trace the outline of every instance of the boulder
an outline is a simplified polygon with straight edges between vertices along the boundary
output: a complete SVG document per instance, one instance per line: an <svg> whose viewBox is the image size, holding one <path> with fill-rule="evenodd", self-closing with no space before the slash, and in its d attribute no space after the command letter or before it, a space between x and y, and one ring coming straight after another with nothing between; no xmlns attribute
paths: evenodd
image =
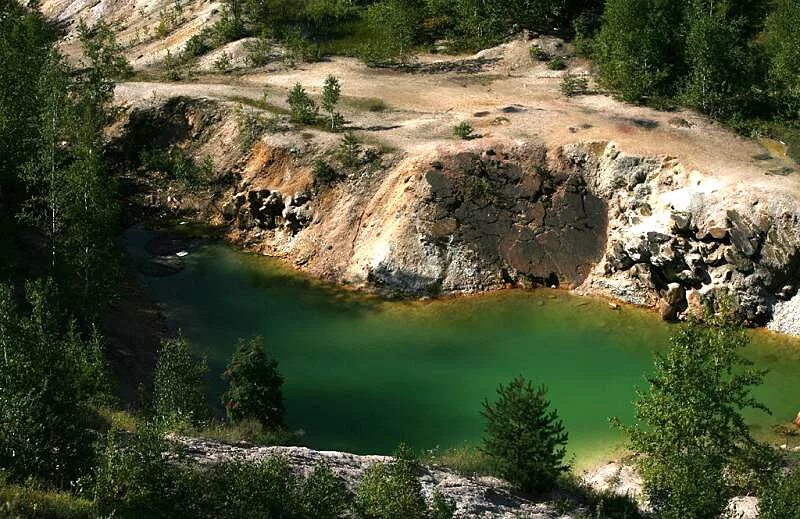
<svg viewBox="0 0 800 519"><path fill-rule="evenodd" d="M799 429L800 427L800 412L798 412L797 416L794 421L794 423Z"/></svg>
<svg viewBox="0 0 800 519"><path fill-rule="evenodd" d="M670 216L670 223L672 232L679 234L686 234L690 232L692 224L692 216L690 212L673 211Z"/></svg>
<svg viewBox="0 0 800 519"><path fill-rule="evenodd" d="M704 318L705 306L703 294L699 290L691 289L686 293L687 311L687 316L696 319L700 319Z"/></svg>
<svg viewBox="0 0 800 519"><path fill-rule="evenodd" d="M753 223L746 217L735 211L728 211L727 216L730 226L729 230L731 242L739 253L746 257L750 258L756 255L761 245L761 239L759 231Z"/></svg>
<svg viewBox="0 0 800 519"><path fill-rule="evenodd" d="M668 303L663 299L661 299L658 304L658 310L662 320L667 321L673 321L677 319L678 309Z"/></svg>
<svg viewBox="0 0 800 519"><path fill-rule="evenodd" d="M686 305L686 291L679 283L670 283L666 291L663 298L669 305L677 308Z"/></svg>

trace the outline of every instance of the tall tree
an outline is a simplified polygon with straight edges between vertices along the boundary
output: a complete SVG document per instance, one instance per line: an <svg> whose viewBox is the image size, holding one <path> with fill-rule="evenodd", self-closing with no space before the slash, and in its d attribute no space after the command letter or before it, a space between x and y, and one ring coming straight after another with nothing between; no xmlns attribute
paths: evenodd
<svg viewBox="0 0 800 519"><path fill-rule="evenodd" d="M484 439L484 451L492 457L502 476L527 491L539 491L549 489L560 474L569 469L563 462L568 436L556 411L550 409L550 403L546 398L546 390L543 385L535 389L531 382L519 376L506 385L500 385L497 390L498 398L494 403L484 401L482 414L487 421Z"/></svg>
<svg viewBox="0 0 800 519"><path fill-rule="evenodd" d="M177 425L200 423L207 415L207 397L205 389L205 376L208 370L205 358L196 358L191 351L191 345L181 334L176 337L163 341L155 369L153 403L156 416Z"/></svg>
<svg viewBox="0 0 800 519"><path fill-rule="evenodd" d="M109 398L105 364L98 337L94 334L87 339L78 333L74 323L56 306L51 283L38 282L27 285L27 301L30 311L23 311L15 304L11 289L0 285L0 464L12 479L19 481L32 477L64 487L81 475L86 475L93 460L93 438L88 429L92 406Z"/></svg>
<svg viewBox="0 0 800 519"><path fill-rule="evenodd" d="M682 3L671 0L607 0L603 26L597 38L594 56L599 67L603 83L627 101L637 102L648 98L674 95L676 88L676 79L682 72L682 31L683 9Z"/></svg>
<svg viewBox="0 0 800 519"><path fill-rule="evenodd" d="M776 0L774 10L767 20L765 42L770 65L769 75L774 103L778 108L783 116L789 119L800 120L800 3L793 0Z"/></svg>
<svg viewBox="0 0 800 519"><path fill-rule="evenodd" d="M279 373L277 361L267 354L262 338L256 337L249 340L240 340L238 347L223 375L229 386L222 398L229 418L234 421L250 418L259 421L264 427L271 428L283 426L284 407L282 395L283 379Z"/></svg>
<svg viewBox="0 0 800 519"><path fill-rule="evenodd" d="M691 0L688 4L686 15L687 34L685 44L685 54L687 74L682 96L687 104L715 117L748 116L757 102L752 91L763 82L764 72L760 68L760 57L752 43L753 34L763 23L763 11L759 6L760 2L739 2L735 0Z"/></svg>
<svg viewBox="0 0 800 519"><path fill-rule="evenodd" d="M709 324L691 323L676 334L667 353L656 357L654 374L649 379L649 392L638 391L638 399L635 405L637 422L632 426L622 428L628 433L631 450L641 455L636 463L644 482L644 491L657 517L669 519L697 519L720 516L733 492L731 473L736 467L759 468L754 461L760 459L765 464L771 459L770 450L753 439L741 412L749 408L767 411L765 407L750 395L751 388L762 383L764 373L753 369L739 354L750 342L746 333L726 316L709 317Z"/></svg>

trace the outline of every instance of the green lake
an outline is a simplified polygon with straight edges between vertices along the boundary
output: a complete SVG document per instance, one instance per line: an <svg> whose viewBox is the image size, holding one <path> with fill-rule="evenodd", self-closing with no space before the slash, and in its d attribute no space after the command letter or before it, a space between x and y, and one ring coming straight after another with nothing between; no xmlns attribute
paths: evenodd
<svg viewBox="0 0 800 519"><path fill-rule="evenodd" d="M361 453L389 453L402 441L418 449L446 448L480 443L482 434L481 401L494 395L495 387L519 374L545 385L570 434L570 451L580 468L612 456L622 438L607 422L612 415L630 422L635 386L643 386L655 351L665 347L675 325L666 325L650 312L626 307L616 311L603 301L547 290L510 290L484 295L419 302L381 300L309 279L277 260L240 252L222 244L208 244L195 250L185 258L186 269L170 277L141 277L153 298L163 306L172 328L181 330L209 360L212 398L216 405L223 386L220 376L239 338L263 335L285 378L284 392L288 426L305 432L304 441L313 448ZM757 331L747 356L771 372L757 394L771 408L773 416L752 413L750 417L756 434L768 435L772 424L790 422L800 409L800 341ZM150 234L133 230L126 235L127 246L135 260Z"/></svg>

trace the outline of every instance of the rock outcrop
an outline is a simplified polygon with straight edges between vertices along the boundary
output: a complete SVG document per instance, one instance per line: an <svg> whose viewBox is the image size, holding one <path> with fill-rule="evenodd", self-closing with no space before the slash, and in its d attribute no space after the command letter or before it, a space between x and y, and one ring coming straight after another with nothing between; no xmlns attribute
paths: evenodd
<svg viewBox="0 0 800 519"><path fill-rule="evenodd" d="M454 518L508 518L525 517L533 519L568 519L573 516L559 513L552 503L533 501L510 490L507 484L495 478L485 477L467 477L437 467L423 466L419 477L426 499L432 500L435 491L452 502L456 508ZM321 462L325 462L336 476L342 478L349 490L354 491L366 469L375 464L390 461L388 456L361 456L342 452L318 451L300 447L238 447L204 440L183 438L181 442L186 446L188 459L201 463L214 463L235 459L247 461L256 461L275 456L283 458L298 472L306 474Z"/></svg>
<svg viewBox="0 0 800 519"><path fill-rule="evenodd" d="M238 127L229 109L214 102L176 99L159 106L133 111L117 142L120 157L130 157L130 145L191 147L197 156L212 155L219 166L217 190L208 200L194 194L168 192L165 204L224 227L230 239L258 252L283 257L315 276L396 295L415 297L481 291L505 287L559 286L657 309L665 320L702 316L705 307L727 299L743 322L792 333L800 333L800 300L796 295L800 280L800 207L795 196L782 190L729 183L687 168L672 158L631 155L609 142L580 142L549 149L541 142L486 138L382 156L374 148L362 154L354 167L336 163L337 136L320 132L313 140L294 131L264 136L252 149L237 149ZM313 181L313 162L320 157L331 161L341 180L322 185Z"/></svg>

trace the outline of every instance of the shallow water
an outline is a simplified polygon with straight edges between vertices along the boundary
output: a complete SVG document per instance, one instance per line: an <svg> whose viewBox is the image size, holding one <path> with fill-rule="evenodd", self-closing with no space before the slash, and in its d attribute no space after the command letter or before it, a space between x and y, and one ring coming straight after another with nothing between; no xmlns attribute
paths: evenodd
<svg viewBox="0 0 800 519"><path fill-rule="evenodd" d="M289 427L305 431L305 441L314 448L369 453L390 453L401 440L419 449L444 448L480 443L482 431L481 402L494 394L496 386L520 374L545 385L570 434L569 452L580 468L607 457L620 445L620 435L608 425L609 416L631 421L635 386L643 386L655 351L664 347L673 328L646 311L630 308L614 310L605 302L548 290L525 291L511 290L486 295L421 302L392 302L347 291L307 278L276 260L236 251L220 243L201 247L186 257L186 269L173 277L142 277L155 300L163 304L172 327L181 329L198 351L208 355L213 403L217 406L223 383L219 377L240 337L263 335L285 378L284 392ZM774 417L752 414L754 429L760 435L767 434L773 423L788 423L800 409L800 342L764 332L758 332L748 355L761 367L771 370L765 385L756 392L773 411ZM139 257L149 234L134 230L128 233L125 240L134 257Z"/></svg>

